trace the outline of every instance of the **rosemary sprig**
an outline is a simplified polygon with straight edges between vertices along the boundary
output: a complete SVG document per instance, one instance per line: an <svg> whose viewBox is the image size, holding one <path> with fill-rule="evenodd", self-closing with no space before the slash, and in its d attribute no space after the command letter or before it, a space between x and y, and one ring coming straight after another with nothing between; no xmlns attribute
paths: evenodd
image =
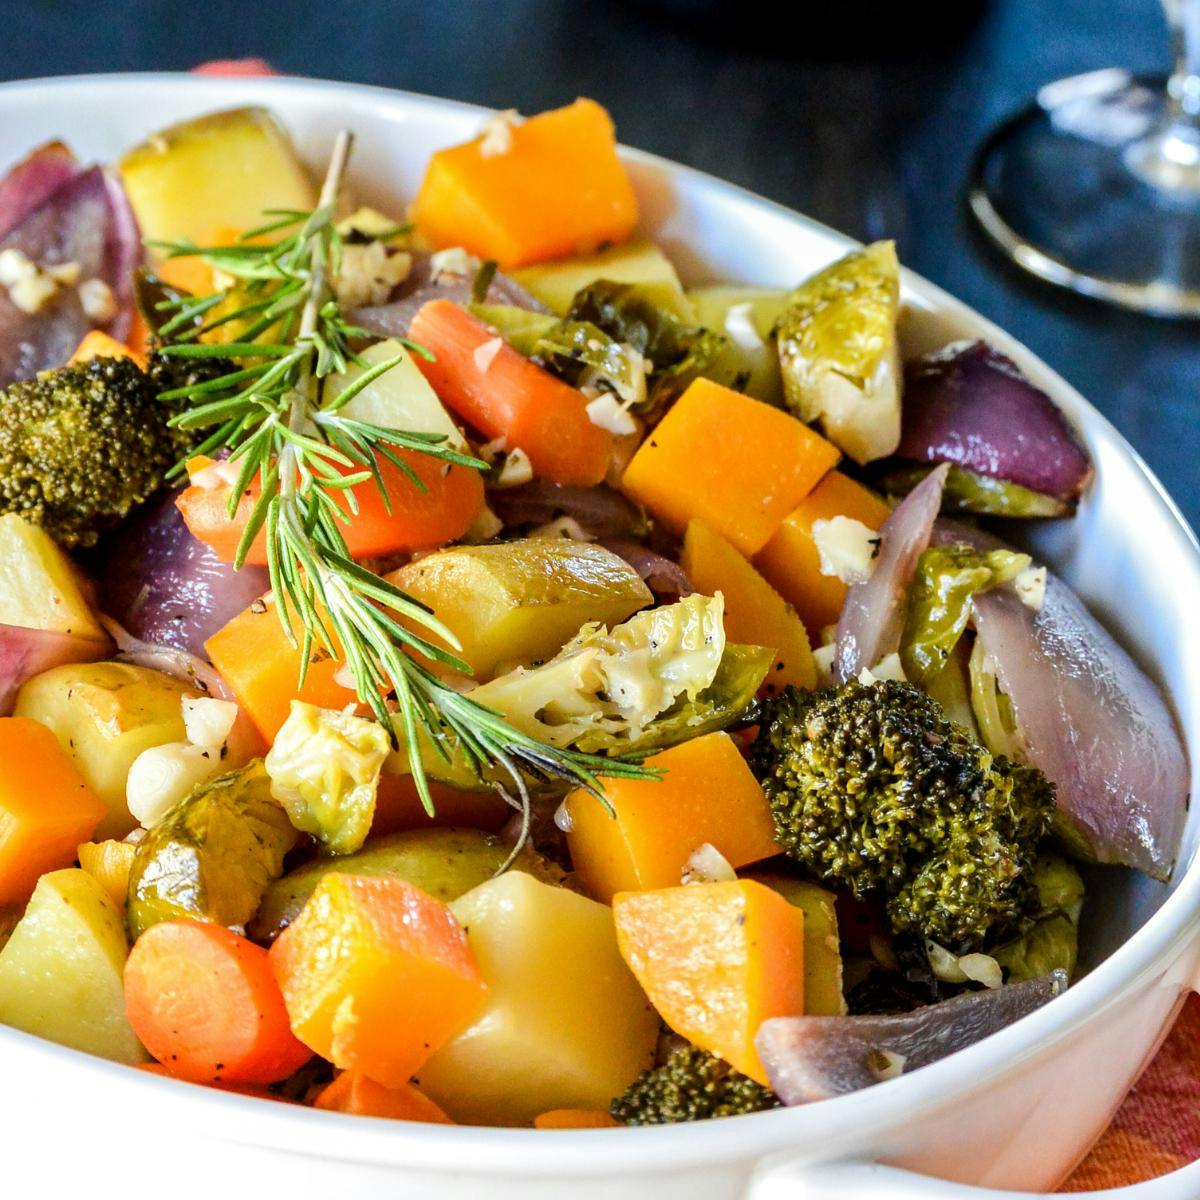
<svg viewBox="0 0 1200 1200"><path fill-rule="evenodd" d="M397 355L368 369L351 345L366 333L347 322L332 292L343 245L333 219L352 140L345 132L338 137L316 211L268 211L265 223L232 246L202 248L186 242L158 246L170 257L199 256L234 282L215 294L165 302L164 355L229 360L234 368L218 378L162 393L162 399L184 404L172 423L183 429L209 430L194 454L225 452L236 469L228 510L232 518L244 496L256 493L234 564L240 568L259 533L265 530L269 575L277 612L302 661L300 685L317 648L345 660L359 698L404 746L423 806L433 812L423 753L465 761L478 777L505 793L516 790L528 825L526 773L563 780L603 797L600 777L655 777L638 762L553 747L514 728L500 713L452 689L413 654L467 675L456 637L427 607L351 560L342 529L358 510L352 488L372 480L391 504L379 464L384 459L399 468L412 487L426 487L397 449L419 452L443 463L483 471L487 464L446 444L446 437L385 428L345 416L345 404L403 358ZM364 373L335 397L326 394L326 381L354 364ZM222 343L202 341L205 334L232 324L237 340ZM423 347L404 341L408 352L428 357ZM436 636L455 649L448 651L430 639ZM280 235L267 245L255 239Z"/></svg>

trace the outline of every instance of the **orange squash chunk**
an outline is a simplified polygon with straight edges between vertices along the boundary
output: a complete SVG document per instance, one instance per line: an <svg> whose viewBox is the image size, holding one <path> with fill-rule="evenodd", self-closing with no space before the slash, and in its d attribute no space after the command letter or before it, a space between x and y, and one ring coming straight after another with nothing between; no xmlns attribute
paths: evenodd
<svg viewBox="0 0 1200 1200"><path fill-rule="evenodd" d="M639 448L623 475L622 490L647 508L674 532L682 533L690 519L700 519L749 557L761 549L786 517L840 458L837 448L792 415L702 378L693 382Z"/></svg>
<svg viewBox="0 0 1200 1200"><path fill-rule="evenodd" d="M665 1023L676 1033L720 1057L765 1086L769 1081L754 1046L754 1037L764 1019L803 1014L803 913L777 893L751 879L618 894L612 901L620 951Z"/></svg>
<svg viewBox="0 0 1200 1200"><path fill-rule="evenodd" d="M465 934L446 905L412 885L396 879L335 874L324 877L294 922L280 935L269 952L295 1035L314 1051L343 1069L357 1069L387 1087L402 1087L434 1051L469 1024L483 1006L486 991Z"/></svg>
<svg viewBox="0 0 1200 1200"><path fill-rule="evenodd" d="M435 1103L410 1084L403 1084L397 1087L386 1087L374 1081L358 1070L348 1070L341 1073L335 1080L319 1093L313 1103L319 1109L352 1114L431 1123L455 1124Z"/></svg>
<svg viewBox="0 0 1200 1200"><path fill-rule="evenodd" d="M697 591L706 594L723 593L725 604L724 626L728 639L736 643L766 645L776 650L776 659L763 685L772 693L790 684L809 690L816 686L816 674L807 633L794 609L731 544L699 520L688 523L680 564Z"/></svg>
<svg viewBox="0 0 1200 1200"><path fill-rule="evenodd" d="M270 744L288 717L293 698L324 708L341 709L358 700L353 690L342 685L334 678L342 665L322 648L314 645L304 687L299 687L302 660L300 649L289 640L273 605L257 602L230 621L206 642L206 653L263 738Z"/></svg>
<svg viewBox="0 0 1200 1200"><path fill-rule="evenodd" d="M0 905L27 901L41 874L74 865L77 845L88 839L108 811L63 751L53 733L39 722L23 717L0 717L0 868Z"/></svg>
<svg viewBox="0 0 1200 1200"><path fill-rule="evenodd" d="M602 1110L578 1109L558 1109L543 1113L534 1118L534 1127L538 1129L566 1129L615 1128L621 1125L609 1113Z"/></svg>
<svg viewBox="0 0 1200 1200"><path fill-rule="evenodd" d="M848 588L838 577L821 574L819 554L812 535L813 522L840 516L850 517L877 531L890 512L889 507L870 491L840 472L832 470L785 519L770 540L755 557L754 564L772 585L794 608L812 636L838 620Z"/></svg>
<svg viewBox="0 0 1200 1200"><path fill-rule="evenodd" d="M604 779L605 794L616 815L612 817L597 798L580 789L572 793L567 802L572 827L567 836L573 865L590 896L607 904L617 892L671 887L680 883L689 858L704 843L712 844L735 868L780 854L768 803L760 787L730 736L717 731L648 757L645 764L666 771L661 780Z"/></svg>
<svg viewBox="0 0 1200 1200"><path fill-rule="evenodd" d="M416 227L436 248L459 246L484 259L496 259L505 270L552 258L591 252L604 243L622 241L632 233L637 221L637 203L630 181L617 156L613 123L607 111L593 100L579 99L569 106L539 114L497 136L485 137L434 153L411 211Z"/></svg>

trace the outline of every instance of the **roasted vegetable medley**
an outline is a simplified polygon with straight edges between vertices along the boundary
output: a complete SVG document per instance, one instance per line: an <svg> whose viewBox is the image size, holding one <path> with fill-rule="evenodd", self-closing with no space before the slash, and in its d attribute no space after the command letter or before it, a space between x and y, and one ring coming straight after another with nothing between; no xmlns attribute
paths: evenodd
<svg viewBox="0 0 1200 1200"><path fill-rule="evenodd" d="M691 1122L817 1101L912 1071L1025 1015L1076 976L1084 861L1170 876L1185 812L1188 768L1174 721L1159 691L1057 577L986 530L987 518L1068 519L1091 482L1089 455L1049 399L995 348L971 342L905 362L899 262L889 241L852 251L783 289L717 283L688 289L662 249L638 231L638 205L603 108L586 100L524 120L501 113L471 141L434 154L418 192L382 212L353 205L346 171L369 178L346 133L314 177L273 115L255 108L211 114L154 134L112 166L85 167L60 143L33 150L0 187L0 1023L145 1071L281 1102L380 1118L562 1129Z"/></svg>

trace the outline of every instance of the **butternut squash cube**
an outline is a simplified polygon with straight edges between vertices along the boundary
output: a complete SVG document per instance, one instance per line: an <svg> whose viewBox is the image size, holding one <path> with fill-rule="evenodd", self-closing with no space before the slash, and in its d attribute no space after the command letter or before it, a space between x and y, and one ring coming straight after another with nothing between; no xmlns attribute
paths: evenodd
<svg viewBox="0 0 1200 1200"><path fill-rule="evenodd" d="M4 765L0 781L0 904L24 902L43 873L73 865L78 842L87 839L108 811L60 746L53 732L35 721L18 717L0 718L0 760Z"/></svg>
<svg viewBox="0 0 1200 1200"><path fill-rule="evenodd" d="M776 651L776 659L763 684L773 694L789 684L810 690L816 685L816 673L807 633L794 609L731 544L701 521L693 520L688 525L680 564L696 590L705 594L723 593L725 601L725 628L728 641L769 646Z"/></svg>
<svg viewBox="0 0 1200 1200"><path fill-rule="evenodd" d="M466 931L488 989L487 1004L474 1022L432 1056L413 1081L458 1122L495 1125L528 1125L541 1113L557 1108L602 1109L653 1062L658 1021L618 952L611 909L575 893L543 883L522 872L511 871L472 890L451 905Z"/></svg>
<svg viewBox="0 0 1200 1200"><path fill-rule="evenodd" d="M721 1058L763 1085L770 1084L753 1042L764 1019L804 1013L804 912L761 883L740 880L618 894L613 903L618 942L623 956L664 1021L676 1033Z"/></svg>
<svg viewBox="0 0 1200 1200"><path fill-rule="evenodd" d="M748 557L763 547L781 523L838 460L839 450L796 418L776 408L702 378L694 381L642 444L624 473L621 488L635 501L642 504L674 532L682 533L690 519L701 519Z"/></svg>
<svg viewBox="0 0 1200 1200"><path fill-rule="evenodd" d="M318 1054L345 1069L357 1069L387 1087L401 1087L437 1048L460 1031L478 1014L487 993L464 932L446 905L410 884L394 878L333 874L325 875L295 921L277 938L269 953L295 1035Z"/></svg>
<svg viewBox="0 0 1200 1200"><path fill-rule="evenodd" d="M619 892L671 887L680 884L689 858L703 843L713 845L735 868L779 854L767 800L731 737L717 731L648 757L646 765L666 772L661 780L607 779L602 782L614 817L597 798L580 789L572 793L567 802L571 825L568 842L575 871L591 896L607 903Z"/></svg>
<svg viewBox="0 0 1200 1200"><path fill-rule="evenodd" d="M607 111L593 100L579 99L570 105L535 116L496 135L486 136L434 153L411 211L419 232L437 248L459 246L506 269L574 254L589 253L605 243L624 241L637 223L637 200L617 153L613 123Z"/></svg>

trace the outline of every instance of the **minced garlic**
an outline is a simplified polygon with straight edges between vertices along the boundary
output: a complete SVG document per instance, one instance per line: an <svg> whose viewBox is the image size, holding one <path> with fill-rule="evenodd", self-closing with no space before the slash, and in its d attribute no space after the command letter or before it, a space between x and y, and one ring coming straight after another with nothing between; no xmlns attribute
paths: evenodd
<svg viewBox="0 0 1200 1200"><path fill-rule="evenodd" d="M586 412L590 422L594 425L618 436L625 436L637 432L637 423L626 407L612 393L603 392L590 401L586 406Z"/></svg>
<svg viewBox="0 0 1200 1200"><path fill-rule="evenodd" d="M118 306L115 296L106 282L98 278L94 278L81 283L77 289L82 308L89 319L97 326L107 325L117 314Z"/></svg>
<svg viewBox="0 0 1200 1200"><path fill-rule="evenodd" d="M485 158L499 157L510 152L513 145L513 128L519 121L519 115L516 109L509 109L494 114L485 121L481 131L482 135L479 144L480 155Z"/></svg>
<svg viewBox="0 0 1200 1200"><path fill-rule="evenodd" d="M407 278L412 266L412 256L404 250L389 254L385 244L376 240L363 244L343 244L340 267L334 286L338 302L348 308L386 303L393 289Z"/></svg>

